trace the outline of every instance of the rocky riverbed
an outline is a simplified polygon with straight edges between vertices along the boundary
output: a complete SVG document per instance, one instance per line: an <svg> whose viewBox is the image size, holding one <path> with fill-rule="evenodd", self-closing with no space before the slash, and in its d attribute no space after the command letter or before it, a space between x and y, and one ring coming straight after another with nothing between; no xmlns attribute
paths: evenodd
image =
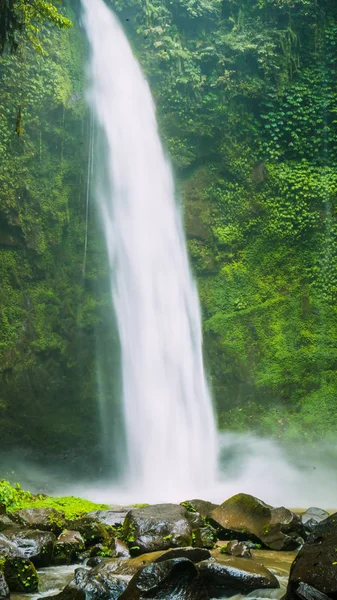
<svg viewBox="0 0 337 600"><path fill-rule="evenodd" d="M90 512L74 519L67 518L64 513L53 508L28 508L7 512L4 505L0 517L0 600L47 597L59 600L163 600L209 600L213 598L242 597L279 599L285 595L285 600L335 600L337 596L337 514L330 514L314 507L300 514L283 507L275 508L250 495L239 494L218 505L201 500L189 500L179 505L169 504L134 506L115 506Z"/></svg>

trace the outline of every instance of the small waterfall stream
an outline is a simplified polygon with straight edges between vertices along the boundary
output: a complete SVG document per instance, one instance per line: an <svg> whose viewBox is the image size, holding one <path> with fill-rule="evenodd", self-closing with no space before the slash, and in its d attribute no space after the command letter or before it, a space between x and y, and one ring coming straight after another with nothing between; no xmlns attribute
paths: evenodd
<svg viewBox="0 0 337 600"><path fill-rule="evenodd" d="M215 417L203 367L201 320L198 296L190 271L180 210L177 205L171 168L162 148L156 121L155 108L148 85L117 19L102 0L82 0L85 26L91 49L89 67L89 101L105 141L105 156L95 157L95 163L104 164L105 173L96 184L94 195L99 208L103 225L111 272L111 287L121 347L123 401L127 454L124 467L125 480L129 487L142 493L147 500L153 500L155 492L166 500L190 494L200 494L214 482L217 469L217 447Z"/></svg>

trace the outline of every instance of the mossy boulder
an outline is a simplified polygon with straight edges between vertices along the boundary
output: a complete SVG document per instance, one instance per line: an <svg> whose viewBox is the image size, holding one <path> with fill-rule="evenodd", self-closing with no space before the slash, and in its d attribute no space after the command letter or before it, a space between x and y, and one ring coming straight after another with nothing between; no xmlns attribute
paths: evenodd
<svg viewBox="0 0 337 600"><path fill-rule="evenodd" d="M183 547L192 545L192 528L189 519L189 515L187 511L184 507L173 504L158 504L130 510L126 517L123 528L123 535L128 544L131 549L133 548L142 553L168 549L172 547Z"/></svg>
<svg viewBox="0 0 337 600"><path fill-rule="evenodd" d="M65 514L62 512L50 507L40 508L29 508L18 510L12 514L12 518L18 523L26 527L33 529L37 529L41 531L50 531L57 535L65 528Z"/></svg>
<svg viewBox="0 0 337 600"><path fill-rule="evenodd" d="M54 564L56 565L71 564L75 562L79 556L85 549L85 543L83 538L79 532L71 530L64 530L57 539L55 544L54 551Z"/></svg>
<svg viewBox="0 0 337 600"><path fill-rule="evenodd" d="M185 558L177 558L158 563L154 563L143 568L133 577L126 589L120 597L120 600L144 600L150 598L153 600L186 600L209 600L209 596L205 587L199 577L198 572L194 564L189 560Z"/></svg>
<svg viewBox="0 0 337 600"><path fill-rule="evenodd" d="M86 546L91 546L102 543L106 543L110 539L112 534L107 531L106 527L102 524L96 519L87 515L82 517L74 519L67 520L67 529L70 530L79 532L83 538Z"/></svg>
<svg viewBox="0 0 337 600"><path fill-rule="evenodd" d="M38 575L33 564L29 559L18 557L7 556L3 561L3 572L7 583L11 593L34 593L38 591Z"/></svg>
<svg viewBox="0 0 337 600"><path fill-rule="evenodd" d="M215 528L209 525L200 528L193 531L193 545L197 547L209 549L213 549L215 545L217 538L217 533Z"/></svg>
<svg viewBox="0 0 337 600"><path fill-rule="evenodd" d="M237 557L247 558L251 558L251 553L250 549L245 542L240 542L237 540L232 540L220 548L221 554L225 554Z"/></svg>
<svg viewBox="0 0 337 600"><path fill-rule="evenodd" d="M217 561L213 559L199 563L197 567L202 580L206 587L211 598L218 598L239 593L246 594L257 589L274 589L279 588L279 583L275 576L267 569L262 565L257 562L231 556Z"/></svg>
<svg viewBox="0 0 337 600"><path fill-rule="evenodd" d="M210 519L218 530L218 534L221 539L234 539L239 535L241 540L257 540L273 550L289 550L297 548L303 541L304 529L300 519L295 513L283 507L274 508L256 497L245 494L239 494L232 497L216 508L211 514Z"/></svg>

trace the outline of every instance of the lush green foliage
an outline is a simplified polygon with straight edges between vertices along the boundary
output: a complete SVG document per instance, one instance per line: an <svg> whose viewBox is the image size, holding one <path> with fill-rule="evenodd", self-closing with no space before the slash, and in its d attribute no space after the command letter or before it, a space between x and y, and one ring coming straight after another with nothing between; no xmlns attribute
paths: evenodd
<svg viewBox="0 0 337 600"><path fill-rule="evenodd" d="M13 512L20 509L37 508L53 508L63 513L66 519L73 519L94 510L107 509L109 505L94 503L88 500L71 496L63 497L54 497L39 495L34 495L28 491L22 490L20 484L16 483L14 487L7 480L0 480L0 502L4 504L8 512Z"/></svg>
<svg viewBox="0 0 337 600"><path fill-rule="evenodd" d="M60 12L53 3L47 0L0 0L0 51L2 53L7 43L11 50L17 50L20 40L20 35L25 35L36 50L42 51L43 47L43 43L48 35L48 29L43 26L51 23L61 29L67 28L71 26L71 21Z"/></svg>
<svg viewBox="0 0 337 600"><path fill-rule="evenodd" d="M158 109L160 128L177 173L177 182L184 201L189 251L200 289L205 337L205 355L222 428L253 429L279 436L320 436L336 427L337 271L336 220L337 198L337 7L332 0L167 0L120 0L114 2L152 87ZM83 276L89 122L83 99L84 43L77 29L64 32L48 29L43 54L37 54L25 41L17 54L3 54L0 63L0 278L0 419L4 447L19 439L22 446L51 448L53 453L69 458L70 448L83 465L83 452L99 457L97 395L117 386L118 354L114 370L107 347L118 344L105 325L110 295L106 265L97 227L91 218L87 266ZM101 372L98 390L95 357L98 336L109 379Z"/></svg>
<svg viewBox="0 0 337 600"><path fill-rule="evenodd" d="M119 0L121 19L126 19L141 61L151 81L157 103L162 132L176 168L185 205L186 224L190 254L198 280L204 319L205 352L222 427L248 428L280 436L320 436L336 427L335 399L337 388L336 361L337 337L336 301L337 115L337 6L332 0L201 0L176 2Z"/></svg>

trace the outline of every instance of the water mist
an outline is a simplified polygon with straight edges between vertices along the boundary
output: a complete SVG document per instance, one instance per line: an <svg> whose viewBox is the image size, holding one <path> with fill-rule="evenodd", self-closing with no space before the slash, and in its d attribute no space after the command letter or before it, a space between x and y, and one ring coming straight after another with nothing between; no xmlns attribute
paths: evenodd
<svg viewBox="0 0 337 600"><path fill-rule="evenodd" d="M200 494L215 482L217 467L217 441L214 415L203 366L201 320L198 295L190 270L180 211L176 203L173 176L159 137L154 106L149 87L133 54L127 39L117 19L102 0L83 0L84 22L90 46L89 80L89 102L105 141L106 153L94 161L104 164L105 176L96 184L95 199L101 215L111 271L111 288L121 348L122 378L122 399L126 435L125 480L129 487L149 501L159 489L162 500ZM112 438L106 452L112 452L114 442Z"/></svg>

